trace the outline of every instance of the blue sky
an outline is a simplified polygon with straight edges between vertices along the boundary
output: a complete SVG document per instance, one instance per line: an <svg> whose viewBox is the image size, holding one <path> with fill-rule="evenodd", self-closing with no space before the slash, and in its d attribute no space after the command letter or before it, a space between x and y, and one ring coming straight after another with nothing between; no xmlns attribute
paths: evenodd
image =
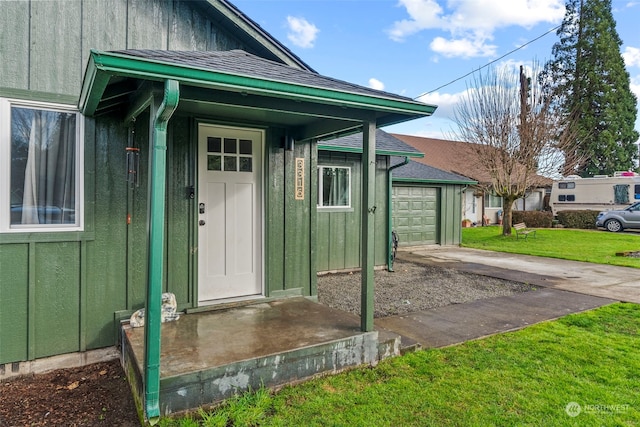
<svg viewBox="0 0 640 427"><path fill-rule="evenodd" d="M559 39L554 31L502 59L498 58L547 32L560 24L564 15L564 0L230 0L241 10L321 74L359 84L414 98L440 106L433 116L386 128L386 131L448 139L454 126L450 119L453 107L470 82L471 76L444 87L438 88L492 61L498 66L516 67L536 61L543 62L551 58L551 47ZM640 21L640 0L613 0L613 15L623 44L621 50L631 78L632 89L640 100L640 32L637 28ZM635 126L640 130L640 119Z"/></svg>

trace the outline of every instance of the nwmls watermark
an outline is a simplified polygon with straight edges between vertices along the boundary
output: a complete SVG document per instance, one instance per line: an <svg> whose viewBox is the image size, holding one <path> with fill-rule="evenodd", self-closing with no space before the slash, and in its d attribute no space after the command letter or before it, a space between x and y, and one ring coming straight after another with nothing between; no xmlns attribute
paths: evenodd
<svg viewBox="0 0 640 427"><path fill-rule="evenodd" d="M628 404L591 404L581 405L576 402L569 402L565 407L565 412L571 417L576 417L582 413L589 414L617 414L626 413L630 407Z"/></svg>

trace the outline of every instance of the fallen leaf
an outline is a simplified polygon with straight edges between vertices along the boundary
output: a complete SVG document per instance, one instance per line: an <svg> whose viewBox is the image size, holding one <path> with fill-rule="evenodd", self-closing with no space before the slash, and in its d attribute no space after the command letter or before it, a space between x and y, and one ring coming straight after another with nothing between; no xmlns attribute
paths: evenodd
<svg viewBox="0 0 640 427"><path fill-rule="evenodd" d="M72 390L78 387L80 382L76 381L72 383L66 387L68 390Z"/></svg>
<svg viewBox="0 0 640 427"><path fill-rule="evenodd" d="M103 370L99 372L99 375L106 375L108 371L107 370Z"/></svg>

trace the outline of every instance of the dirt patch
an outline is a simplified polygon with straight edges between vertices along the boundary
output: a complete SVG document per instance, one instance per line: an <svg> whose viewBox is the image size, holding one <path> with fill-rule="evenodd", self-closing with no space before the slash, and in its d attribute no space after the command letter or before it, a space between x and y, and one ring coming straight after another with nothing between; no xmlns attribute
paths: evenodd
<svg viewBox="0 0 640 427"><path fill-rule="evenodd" d="M0 382L0 427L12 426L92 426L127 427L140 425L130 389L118 361L114 361L55 371L49 373L12 379ZM400 314L453 304L532 290L530 285L458 271L454 269L396 261L395 272L376 271L375 316L379 317ZM319 301L332 307L358 314L360 305L360 273L326 275L318 278Z"/></svg>

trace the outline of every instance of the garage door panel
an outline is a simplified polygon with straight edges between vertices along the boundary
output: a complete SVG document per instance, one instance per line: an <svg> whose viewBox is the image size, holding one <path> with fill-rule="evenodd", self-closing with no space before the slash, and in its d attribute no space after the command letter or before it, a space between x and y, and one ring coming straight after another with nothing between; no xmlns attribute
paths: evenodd
<svg viewBox="0 0 640 427"><path fill-rule="evenodd" d="M427 187L393 187L393 227L398 235L400 241L400 245L405 246L430 244L434 244L438 243L437 239L438 233L438 225L439 193L437 188Z"/></svg>

